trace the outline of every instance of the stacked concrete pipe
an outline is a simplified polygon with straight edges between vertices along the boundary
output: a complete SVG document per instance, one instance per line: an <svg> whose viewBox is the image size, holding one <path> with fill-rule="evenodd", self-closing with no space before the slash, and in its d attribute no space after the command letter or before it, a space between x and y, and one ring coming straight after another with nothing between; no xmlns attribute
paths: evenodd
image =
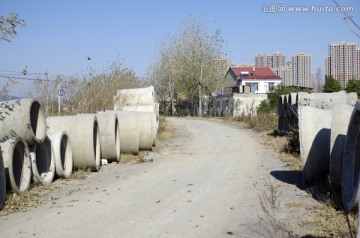
<svg viewBox="0 0 360 238"><path fill-rule="evenodd" d="M101 161L100 133L98 123L97 117L94 115L78 115L76 116L69 116L49 117L47 118L48 130L49 134L55 133L61 131L66 131L68 134L71 141L73 158L74 166L76 168L89 168L93 171L97 171L100 169Z"/></svg>
<svg viewBox="0 0 360 238"><path fill-rule="evenodd" d="M341 184L343 203L344 208L346 212L348 212L355 208L358 203L359 196L360 192L359 191L360 159L359 153L360 149L360 103L357 103L354 108L351 117L347 132L342 167Z"/></svg>
<svg viewBox="0 0 360 238"><path fill-rule="evenodd" d="M72 149L70 139L66 131L60 131L53 133L49 134L49 138L53 147L54 152L55 170L57 176L61 178L68 178L72 175L73 167L73 162Z"/></svg>
<svg viewBox="0 0 360 238"><path fill-rule="evenodd" d="M0 144L2 152L5 170L6 176L6 180L7 189L11 189L17 193L22 193L27 191L30 185L32 173L31 172L31 162L29 149L27 144L22 140L18 138L13 138L15 139L10 139Z"/></svg>
<svg viewBox="0 0 360 238"><path fill-rule="evenodd" d="M100 133L101 154L101 158L107 160L111 162L120 162L120 156L121 150L120 152L121 144L120 135L121 133L117 115L113 113L98 113L96 116L98 120Z"/></svg>
<svg viewBox="0 0 360 238"><path fill-rule="evenodd" d="M353 109L354 107L349 105L343 104L336 104L333 106L332 113L330 150L330 168L329 173L330 177L331 187L333 191L336 195L341 193L341 187L342 167L344 151L347 133L348 127Z"/></svg>
<svg viewBox="0 0 360 238"><path fill-rule="evenodd" d="M2 153L0 150L0 210L2 210L4 206L6 198L6 182L5 169L2 154ZM0 149L1 150L1 147Z"/></svg>
<svg viewBox="0 0 360 238"><path fill-rule="evenodd" d="M33 179L35 183L40 183L45 185L50 184L53 180L55 173L55 162L53 146L49 137L46 137L44 141L33 146L29 146L32 164L32 169Z"/></svg>
<svg viewBox="0 0 360 238"><path fill-rule="evenodd" d="M285 95L280 95L278 98L278 132L281 134L285 133L284 132L284 117L285 99Z"/></svg>
<svg viewBox="0 0 360 238"><path fill-rule="evenodd" d="M145 88L125 89L117 91L117 95L115 98L115 105L114 109L118 111L121 107L128 106L137 106L152 105L152 107L155 103L155 93L154 88L155 87L152 86Z"/></svg>
<svg viewBox="0 0 360 238"><path fill-rule="evenodd" d="M120 134L120 149L121 153L125 153L138 154L139 150L139 128L138 123L137 114L133 112L129 112L117 111L108 110L104 112L98 112L98 114L116 114L118 119Z"/></svg>
<svg viewBox="0 0 360 238"><path fill-rule="evenodd" d="M10 138L20 138L30 145L42 142L45 138L46 134L46 120L44 110L41 105L36 99L30 98L1 102L0 105L0 140L1 142L5 141Z"/></svg>

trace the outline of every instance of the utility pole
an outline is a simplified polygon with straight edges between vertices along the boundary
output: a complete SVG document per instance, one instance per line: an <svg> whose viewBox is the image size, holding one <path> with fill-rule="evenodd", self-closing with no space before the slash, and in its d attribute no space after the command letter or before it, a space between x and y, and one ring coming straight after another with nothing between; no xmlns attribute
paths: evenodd
<svg viewBox="0 0 360 238"><path fill-rule="evenodd" d="M45 109L46 115L48 115L48 111L49 105L48 106L49 101L49 97L48 96L49 92L48 87L48 83L49 79L48 74L48 70L46 70L45 77L46 75L45 84Z"/></svg>
<svg viewBox="0 0 360 238"><path fill-rule="evenodd" d="M61 111L61 87L60 82L61 82L59 78L58 80L58 114L60 117Z"/></svg>

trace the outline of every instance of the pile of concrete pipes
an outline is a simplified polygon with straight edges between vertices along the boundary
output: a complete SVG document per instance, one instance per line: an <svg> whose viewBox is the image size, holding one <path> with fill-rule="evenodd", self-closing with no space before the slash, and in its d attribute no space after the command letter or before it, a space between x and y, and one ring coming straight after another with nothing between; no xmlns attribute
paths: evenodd
<svg viewBox="0 0 360 238"><path fill-rule="evenodd" d="M300 93L296 94L296 100L292 107L295 114L299 132L300 151L301 155L303 175L306 183L311 183L319 179L330 178L331 187L335 195L342 199L344 208L347 213L357 205L359 192L358 188L360 171L360 104L356 93L347 93L342 91L335 93ZM289 95L282 95L278 103L282 102L282 98L287 98L289 103ZM285 106L279 105L280 108Z"/></svg>
<svg viewBox="0 0 360 238"><path fill-rule="evenodd" d="M99 171L102 162L119 162L121 158L121 153L131 153L136 154L141 150L150 150L155 145L159 123L158 105L155 101L153 86L145 89L130 89L124 90L129 100L126 107L122 105L121 110L102 111L95 114L82 114L70 116L59 116L46 118L42 105L35 99L31 98L4 102L0 102L0 143L1 150L0 157L0 209L4 207L7 191L12 190L18 193L22 193L28 190L31 182L46 184L52 183L54 177L69 178L75 168L84 168ZM124 94L118 92L119 96Z"/></svg>
<svg viewBox="0 0 360 238"><path fill-rule="evenodd" d="M159 105L155 100L155 94L154 87L152 86L145 88L139 88L118 90L117 94L114 98L114 110L101 112L102 113L116 113L121 125L121 141L124 141L121 146L121 151L125 153L137 153L141 150L148 150L155 146L156 142L157 133L159 125Z"/></svg>

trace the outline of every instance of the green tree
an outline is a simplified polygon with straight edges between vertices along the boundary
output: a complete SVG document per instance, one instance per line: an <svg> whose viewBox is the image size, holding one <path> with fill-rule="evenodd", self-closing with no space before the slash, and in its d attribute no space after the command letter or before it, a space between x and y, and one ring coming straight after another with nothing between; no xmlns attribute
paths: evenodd
<svg viewBox="0 0 360 238"><path fill-rule="evenodd" d="M202 117L202 101L204 97L219 88L220 80L219 72L216 68L217 62L223 54L222 46L223 42L220 31L210 32L202 22L191 17L183 23L183 26L178 34L170 38L162 45L159 58L151 68L151 76L157 83L162 85L162 91L167 93L168 98L173 99L175 93L180 98L187 101L192 107L196 102L198 105L198 115Z"/></svg>
<svg viewBox="0 0 360 238"><path fill-rule="evenodd" d="M352 79L354 80L349 80L347 85L346 89L345 89L347 93L354 92L356 92L359 98L360 96L360 80L358 80Z"/></svg>
<svg viewBox="0 0 360 238"><path fill-rule="evenodd" d="M283 84L279 84L274 90L269 93L268 92L269 106L273 109L277 108L278 100L279 96L285 94L290 94L288 93L303 91L300 89L284 86Z"/></svg>
<svg viewBox="0 0 360 238"><path fill-rule="evenodd" d="M25 26L25 21L17 16L19 15L15 13L11 13L6 17L0 15L0 40L6 41L8 42L12 41L10 39L14 37L17 33L16 28L19 26Z"/></svg>
<svg viewBox="0 0 360 238"><path fill-rule="evenodd" d="M324 86L324 92L329 93L341 91L342 89L340 82L336 80L330 75L326 80Z"/></svg>

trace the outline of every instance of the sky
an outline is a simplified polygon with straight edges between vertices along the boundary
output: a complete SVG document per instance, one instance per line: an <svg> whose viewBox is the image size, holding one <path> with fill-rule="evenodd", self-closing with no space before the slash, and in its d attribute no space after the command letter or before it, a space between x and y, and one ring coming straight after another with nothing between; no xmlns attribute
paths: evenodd
<svg viewBox="0 0 360 238"><path fill-rule="evenodd" d="M329 12L324 8L336 6L332 0L305 0L301 1L289 0L163 0L133 0L129 1L117 0L59 0L55 1L43 0L0 0L0 15L6 16L11 12L15 12L26 22L26 26L19 28L18 33L10 43L0 40L0 75L8 71L21 72L25 67L29 73L44 73L48 71L51 80L59 74L68 76L77 75L86 75L90 67L96 73L103 73L112 62L121 62L124 66L133 70L138 77L145 77L149 67L158 56L161 43L168 37L178 33L182 23L191 16L204 22L211 33L219 29L225 42L226 56L236 64L253 64L255 55L260 54L284 53L288 62L292 55L301 52L312 54L312 69L315 73L318 67L324 72L324 58L328 52L328 44L342 41L355 42L360 48L360 38L353 33L351 29L360 34L360 30L351 25L347 25L343 14L335 11ZM340 6L350 6L354 9L347 13L360 25L360 0L337 0ZM31 81L22 80L12 88L11 95L24 96L32 88ZM296 6L313 7L323 7L323 12L291 12L290 8ZM6 78L0 78L0 88L4 83ZM275 7L278 12L269 12Z"/></svg>

